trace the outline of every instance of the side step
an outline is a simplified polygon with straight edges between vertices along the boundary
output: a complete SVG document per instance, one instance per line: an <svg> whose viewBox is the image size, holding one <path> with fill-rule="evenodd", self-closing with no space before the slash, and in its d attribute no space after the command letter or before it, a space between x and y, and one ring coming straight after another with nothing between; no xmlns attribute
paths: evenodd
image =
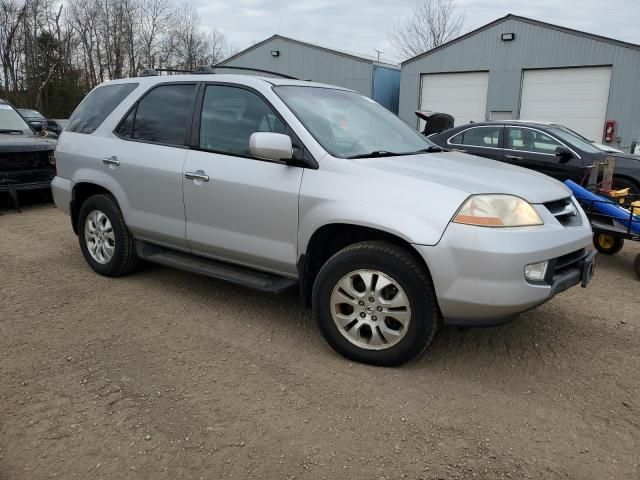
<svg viewBox="0 0 640 480"><path fill-rule="evenodd" d="M141 241L136 241L136 251L138 256L144 260L206 276L223 280L255 290L272 293L281 293L294 287L298 284L296 280L243 267L176 251Z"/></svg>

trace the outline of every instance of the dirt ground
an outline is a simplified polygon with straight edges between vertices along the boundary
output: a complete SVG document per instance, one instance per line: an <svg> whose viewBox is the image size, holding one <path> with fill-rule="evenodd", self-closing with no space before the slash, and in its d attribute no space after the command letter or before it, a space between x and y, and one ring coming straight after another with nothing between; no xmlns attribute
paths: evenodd
<svg viewBox="0 0 640 480"><path fill-rule="evenodd" d="M126 278L110 279L95 275L84 261L67 217L49 204L29 206L22 214L5 211L0 217L0 479L91 478L119 479L246 478L285 479L434 479L501 478L640 479L640 283L633 275L632 262L640 247L629 244L615 257L600 256L595 278L588 289L575 288L509 325L493 328L441 331L423 360L398 369L375 368L344 361L325 344L295 293L275 297L159 266L148 266Z"/></svg>

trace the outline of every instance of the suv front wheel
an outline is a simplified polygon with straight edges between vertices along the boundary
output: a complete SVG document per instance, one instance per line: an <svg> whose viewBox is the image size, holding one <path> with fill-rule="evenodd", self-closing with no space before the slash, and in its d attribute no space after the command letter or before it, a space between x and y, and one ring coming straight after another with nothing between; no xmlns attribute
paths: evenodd
<svg viewBox="0 0 640 480"><path fill-rule="evenodd" d="M362 242L344 248L331 257L321 269L314 284L313 295L313 312L322 335L335 350L344 356L355 361L384 366L395 366L405 363L420 354L430 343L438 327L439 313L431 280L426 270L416 258L403 248L384 242Z"/></svg>
<svg viewBox="0 0 640 480"><path fill-rule="evenodd" d="M132 271L138 264L133 237L126 226L124 219L115 199L111 195L103 194L90 196L82 205L78 217L78 233L80 246L84 257L93 270L102 275L111 277L122 276Z"/></svg>

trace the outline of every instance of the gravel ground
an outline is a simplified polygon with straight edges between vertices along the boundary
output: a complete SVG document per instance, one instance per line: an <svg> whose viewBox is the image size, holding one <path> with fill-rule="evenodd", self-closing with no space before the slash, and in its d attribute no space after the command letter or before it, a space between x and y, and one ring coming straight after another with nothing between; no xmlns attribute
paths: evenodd
<svg viewBox="0 0 640 480"><path fill-rule="evenodd" d="M147 266L131 276L113 280L95 275L84 262L67 217L50 205L31 205L21 214L5 211L0 218L0 479L89 478L122 479L236 478L491 479L503 478L640 479L640 284L633 275L632 262L640 247L630 244L616 257L600 257L596 276L588 289L574 288L513 323L501 327L463 330L448 328L439 334L424 359L396 370L349 363L334 353L321 339L308 311L300 306L294 293L278 296L257 293L225 283L158 266Z"/></svg>

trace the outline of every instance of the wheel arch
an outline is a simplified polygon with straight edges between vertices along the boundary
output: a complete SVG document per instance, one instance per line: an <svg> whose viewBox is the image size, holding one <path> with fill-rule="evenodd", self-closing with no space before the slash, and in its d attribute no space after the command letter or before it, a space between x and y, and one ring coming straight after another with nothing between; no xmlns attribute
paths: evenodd
<svg viewBox="0 0 640 480"><path fill-rule="evenodd" d="M632 184L640 191L640 181L639 179L625 173L619 174L617 173L613 175L613 180L618 179L623 180Z"/></svg>
<svg viewBox="0 0 640 480"><path fill-rule="evenodd" d="M311 306L311 295L314 283L319 271L327 260L340 250L352 244L364 241L384 241L402 247L414 256L426 270L427 274L431 275L428 265L424 259L410 242L394 233L379 228L349 223L330 223L318 227L312 234L307 242L306 247L299 256L297 265L300 282L300 293L304 306Z"/></svg>
<svg viewBox="0 0 640 480"><path fill-rule="evenodd" d="M113 196L115 199L115 195L109 190L103 186L89 181L82 181L74 184L70 209L70 213L72 225L74 232L78 235L78 216L83 203L90 197L97 194L107 194Z"/></svg>

